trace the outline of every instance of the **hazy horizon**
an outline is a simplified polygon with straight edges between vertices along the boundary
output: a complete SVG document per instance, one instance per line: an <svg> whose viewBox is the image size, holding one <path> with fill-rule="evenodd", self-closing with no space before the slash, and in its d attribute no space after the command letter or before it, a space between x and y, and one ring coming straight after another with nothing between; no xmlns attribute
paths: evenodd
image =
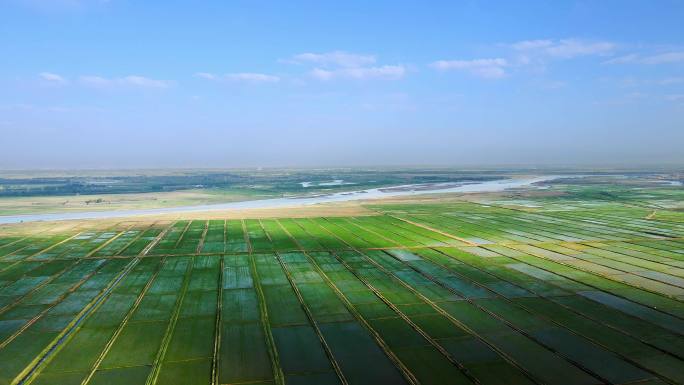
<svg viewBox="0 0 684 385"><path fill-rule="evenodd" d="M277 171L356 170L403 171L418 170L427 171L484 172L514 173L519 172L540 172L544 173L561 172L575 173L580 172L609 173L614 172L680 172L684 167L684 163L653 162L655 163L626 164L589 163L583 164L489 164L378 164L344 165L312 165L304 166L292 165L270 166L216 167L93 167L52 168L48 167L0 168L0 174L10 175L14 173L19 174L23 173L36 174L44 173L45 176L61 173L87 176L93 174L101 173L117 175L128 175L132 172L147 173L189 173L204 172L208 173L258 171Z"/></svg>
<svg viewBox="0 0 684 385"><path fill-rule="evenodd" d="M262 2L142 3L123 0L9 0L0 5L0 81L1 170L91 169L268 168L441 166L446 167L603 167L676 166L684 163L684 3L678 1L530 2L398 2Z"/></svg>

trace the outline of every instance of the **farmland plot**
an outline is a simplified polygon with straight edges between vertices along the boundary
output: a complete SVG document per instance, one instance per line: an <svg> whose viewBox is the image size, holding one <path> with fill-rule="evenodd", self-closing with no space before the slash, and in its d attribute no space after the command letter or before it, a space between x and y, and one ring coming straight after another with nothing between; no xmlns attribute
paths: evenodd
<svg viewBox="0 0 684 385"><path fill-rule="evenodd" d="M558 210L523 211L472 203L378 205L374 216L259 219L199 219L165 222L124 222L105 228L80 224L22 234L9 231L0 236L0 384L499 384L676 384L684 382L684 223L643 218L643 211L617 205L591 207L581 202Z"/></svg>

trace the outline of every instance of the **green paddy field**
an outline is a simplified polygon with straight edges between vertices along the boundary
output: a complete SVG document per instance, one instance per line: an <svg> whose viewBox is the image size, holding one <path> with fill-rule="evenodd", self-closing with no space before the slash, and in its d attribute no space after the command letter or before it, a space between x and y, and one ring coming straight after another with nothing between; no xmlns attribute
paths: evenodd
<svg viewBox="0 0 684 385"><path fill-rule="evenodd" d="M643 206L576 201L574 205L557 205L551 197L535 208L466 202L377 204L369 207L377 214L369 216L169 221L134 219L108 224L83 221L0 228L0 384L100 385L105 384L498 384L684 384L684 222L677 212L662 216Z"/></svg>

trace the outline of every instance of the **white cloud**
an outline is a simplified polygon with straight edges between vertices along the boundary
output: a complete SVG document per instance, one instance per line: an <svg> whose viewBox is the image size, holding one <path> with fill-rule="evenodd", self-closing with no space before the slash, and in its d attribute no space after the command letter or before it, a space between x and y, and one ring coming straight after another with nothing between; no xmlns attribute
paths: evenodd
<svg viewBox="0 0 684 385"><path fill-rule="evenodd" d="M670 94L672 95L667 95L665 98L666 100L675 102L684 101L684 94Z"/></svg>
<svg viewBox="0 0 684 385"><path fill-rule="evenodd" d="M659 81L658 80L658 84L663 85L668 85L679 84L684 83L684 77L673 77L669 78L666 78Z"/></svg>
<svg viewBox="0 0 684 385"><path fill-rule="evenodd" d="M684 51L674 51L645 56L637 54L631 54L615 58L604 62L604 64L628 64L632 63L639 64L647 64L651 65L664 64L679 63L684 62Z"/></svg>
<svg viewBox="0 0 684 385"><path fill-rule="evenodd" d="M622 64L631 63L639 60L639 55L635 54L627 54L629 55L625 55L613 58L602 63L605 64Z"/></svg>
<svg viewBox="0 0 684 385"><path fill-rule="evenodd" d="M75 111L71 108L62 106L50 106L52 107L47 107L47 111L57 113L63 113Z"/></svg>
<svg viewBox="0 0 684 385"><path fill-rule="evenodd" d="M384 65L386 66L370 67L340 68L336 69L329 69L314 68L310 73L311 76L319 80L329 80L337 78L343 78L361 80L377 79L394 80L402 78L406 73L406 67L399 65Z"/></svg>
<svg viewBox="0 0 684 385"><path fill-rule="evenodd" d="M517 42L511 45L514 50L531 54L542 54L551 57L562 59L569 59L581 56L604 56L609 54L615 50L616 46L614 43L603 41L589 41L578 39L572 39L550 40L546 39L544 40L530 40Z"/></svg>
<svg viewBox="0 0 684 385"><path fill-rule="evenodd" d="M604 81L614 82L621 87L629 87L633 88L638 87L647 87L658 86L667 87L673 85L684 84L684 77L671 77L656 79L650 79L631 77L620 78L622 79L603 78Z"/></svg>
<svg viewBox="0 0 684 385"><path fill-rule="evenodd" d="M66 85L69 81L60 75L48 72L41 72L39 75L40 78L47 83L54 85Z"/></svg>
<svg viewBox="0 0 684 385"><path fill-rule="evenodd" d="M100 87L104 88L112 85L112 80L97 76L86 75L79 78L79 82L84 85L94 87Z"/></svg>
<svg viewBox="0 0 684 385"><path fill-rule="evenodd" d="M97 88L120 88L131 87L138 88L161 89L169 88L172 84L170 81L153 79L137 75L130 75L125 77L113 78L108 78L97 76L82 76L78 79L80 83L85 86Z"/></svg>
<svg viewBox="0 0 684 385"><path fill-rule="evenodd" d="M458 60L441 60L431 63L431 67L441 71L455 70L464 71L476 76L488 79L496 79L504 77L506 75L505 68L509 63L503 58L490 58L488 59Z"/></svg>
<svg viewBox="0 0 684 385"><path fill-rule="evenodd" d="M227 80L238 81L250 82L257 83L270 83L277 82L281 79L277 76L270 75L259 73L232 73L230 74L226 74L225 77Z"/></svg>
<svg viewBox="0 0 684 385"><path fill-rule="evenodd" d="M139 87L152 88L166 88L170 86L170 82L163 80L157 80L135 75L131 75L118 79L114 79L119 82L125 85L130 85Z"/></svg>
<svg viewBox="0 0 684 385"><path fill-rule="evenodd" d="M222 75L218 75L210 73L201 72L194 75L204 79L215 81L244 82L249 83L275 83L280 81L280 77L261 73L251 73L247 72L243 73L230 73Z"/></svg>
<svg viewBox="0 0 684 385"><path fill-rule="evenodd" d="M643 64L663 64L684 62L684 51L677 52L669 52L655 55L646 57L640 60Z"/></svg>
<svg viewBox="0 0 684 385"><path fill-rule="evenodd" d="M37 107L31 104L21 103L13 103L15 104L0 105L0 110L19 110L26 111L33 110Z"/></svg>
<svg viewBox="0 0 684 385"><path fill-rule="evenodd" d="M291 58L283 61L286 62L300 64L312 64L326 67L330 66L337 67L345 67L349 68L356 67L363 67L374 64L377 58L373 55L348 53L343 51L332 51L334 52L320 53L304 53L295 55Z"/></svg>
<svg viewBox="0 0 684 385"><path fill-rule="evenodd" d="M334 51L323 53L304 53L292 56L290 59L280 61L285 62L312 66L309 72L309 76L315 79L324 81L336 79L372 80L372 79L395 80L403 78L408 71L404 65L379 65L375 55L350 53L343 51Z"/></svg>
<svg viewBox="0 0 684 385"><path fill-rule="evenodd" d="M87 10L105 6L111 2L108 0L13 0L12 2L38 12L70 12L87 11ZM6 3L11 1L5 1Z"/></svg>
<svg viewBox="0 0 684 385"><path fill-rule="evenodd" d="M211 73L202 72L198 72L193 76L209 80L217 80L218 77L215 75Z"/></svg>
<svg viewBox="0 0 684 385"><path fill-rule="evenodd" d="M334 71L325 70L318 68L314 68L310 73L311 76L319 80L328 80L332 79L335 75Z"/></svg>
<svg viewBox="0 0 684 385"><path fill-rule="evenodd" d="M615 49L615 44L608 42L585 42L577 40L561 40L558 44L546 48L546 50L551 56L563 58L571 58L579 56L598 55L600 56L607 55Z"/></svg>
<svg viewBox="0 0 684 385"><path fill-rule="evenodd" d="M550 81L546 81L542 83L542 88L549 90L554 90L564 88L568 85L568 83L564 81L556 81L552 80Z"/></svg>
<svg viewBox="0 0 684 385"><path fill-rule="evenodd" d="M521 41L513 44L510 46L516 50L523 51L546 48L554 44L551 40L528 40L526 41Z"/></svg>
<svg viewBox="0 0 684 385"><path fill-rule="evenodd" d="M639 99L644 98L648 96L647 94L641 92L635 91L636 92L631 92L624 95L625 98L630 99Z"/></svg>

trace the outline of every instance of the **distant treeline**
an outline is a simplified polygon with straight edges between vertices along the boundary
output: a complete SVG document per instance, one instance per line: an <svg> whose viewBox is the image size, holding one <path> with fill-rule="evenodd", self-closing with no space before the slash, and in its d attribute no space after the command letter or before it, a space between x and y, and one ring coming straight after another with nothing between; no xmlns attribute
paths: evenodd
<svg viewBox="0 0 684 385"><path fill-rule="evenodd" d="M226 174L199 174L197 175L163 176L132 176L95 178L91 177L83 178L76 177L70 178L35 178L13 179L0 179L0 196L30 196L92 194L107 194L153 192L172 191L195 188L227 187L244 183L246 178L238 175Z"/></svg>

